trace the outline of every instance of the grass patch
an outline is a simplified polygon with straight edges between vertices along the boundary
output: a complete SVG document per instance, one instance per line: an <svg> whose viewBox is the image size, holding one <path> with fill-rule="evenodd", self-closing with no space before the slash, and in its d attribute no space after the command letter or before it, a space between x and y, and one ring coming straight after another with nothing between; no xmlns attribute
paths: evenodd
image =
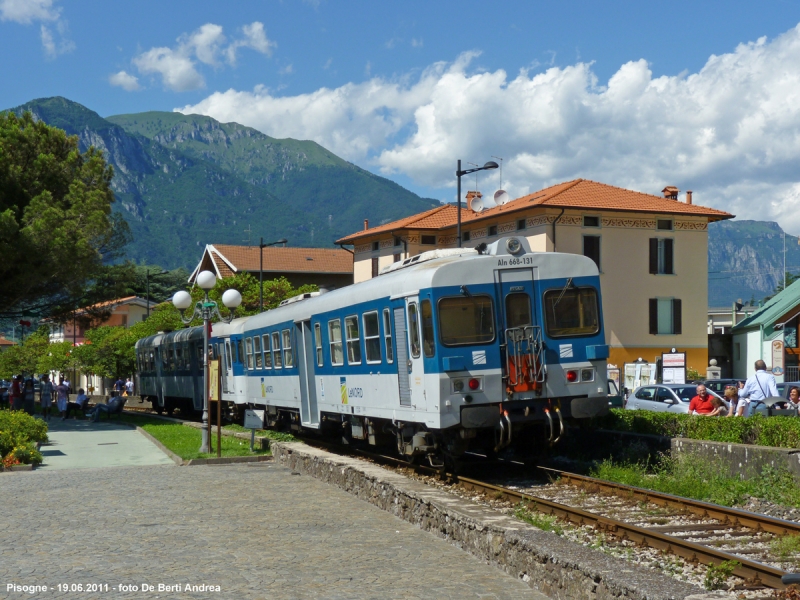
<svg viewBox="0 0 800 600"><path fill-rule="evenodd" d="M655 463L615 463L611 460L604 460L592 470L591 476L624 484L728 506L744 505L750 496L794 507L800 507L800 492L790 472L767 467L755 478L744 480L723 474L724 468L718 461L689 455L680 455L673 458L662 455Z"/></svg>
<svg viewBox="0 0 800 600"><path fill-rule="evenodd" d="M211 444L215 451L209 453L202 453L198 452L202 439L202 433L199 429L144 416L124 414L121 418L121 422L140 427L155 438L171 451L183 459L188 460L200 458L216 458L216 434L212 433ZM226 457L263 455L270 455L270 450L258 450L251 452L249 448L249 440L223 435L221 456Z"/></svg>
<svg viewBox="0 0 800 600"><path fill-rule="evenodd" d="M532 509L527 505L521 503L515 508L514 515L519 519L544 531L550 531L560 536L564 534L564 530L557 517L540 513L535 510L535 502Z"/></svg>
<svg viewBox="0 0 800 600"><path fill-rule="evenodd" d="M771 550L783 563L792 563L796 566L800 566L800 535L788 535L773 538L770 543Z"/></svg>
<svg viewBox="0 0 800 600"><path fill-rule="evenodd" d="M256 430L255 433L257 437L265 437L274 441L287 442L293 442L298 441L296 437L289 433L281 432L270 430ZM224 425L222 430L247 433L249 434L251 430L237 424Z"/></svg>

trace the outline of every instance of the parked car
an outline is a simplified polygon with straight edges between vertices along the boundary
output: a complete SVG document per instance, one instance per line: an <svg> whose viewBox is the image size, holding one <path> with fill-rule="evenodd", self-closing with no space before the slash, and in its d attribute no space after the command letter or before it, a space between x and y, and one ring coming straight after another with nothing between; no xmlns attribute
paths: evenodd
<svg viewBox="0 0 800 600"><path fill-rule="evenodd" d="M717 395L722 396L726 387L733 385L737 388L740 380L734 379L716 379L714 380L708 380L701 382L705 385L707 389L712 391L716 393Z"/></svg>
<svg viewBox="0 0 800 600"><path fill-rule="evenodd" d="M608 392L609 408L624 408L624 398L617 385L614 380L608 379Z"/></svg>
<svg viewBox="0 0 800 600"><path fill-rule="evenodd" d="M777 383L776 386L779 392L779 395L785 398L789 398L789 393L792 387L798 387L800 390L800 382L794 381L792 382L785 382Z"/></svg>
<svg viewBox="0 0 800 600"><path fill-rule="evenodd" d="M696 385L682 384L656 384L642 386L635 389L628 399L625 408L629 410L650 410L660 412L668 412L688 414L690 401L697 395ZM725 399L712 390L708 390L709 394L721 399L727 413L729 406Z"/></svg>

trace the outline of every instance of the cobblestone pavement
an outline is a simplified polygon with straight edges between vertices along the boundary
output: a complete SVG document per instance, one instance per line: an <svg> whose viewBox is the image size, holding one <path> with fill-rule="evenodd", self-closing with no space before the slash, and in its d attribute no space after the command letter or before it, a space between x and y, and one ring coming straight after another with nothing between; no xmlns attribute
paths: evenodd
<svg viewBox="0 0 800 600"><path fill-rule="evenodd" d="M413 598L508 598L545 600L543 594L443 541L340 490L272 463L252 463L239 465L184 467L167 466L129 467L0 474L0 502L4 518L0 533L0 597L5 598ZM108 592L58 591L58 584L108 585ZM44 585L51 589L33 594L8 588L9 584L23 586ZM220 586L220 591L184 591L186 584ZM178 585L181 591L158 592L158 585ZM156 588L144 593L143 584ZM121 585L138 588L123 592Z"/></svg>

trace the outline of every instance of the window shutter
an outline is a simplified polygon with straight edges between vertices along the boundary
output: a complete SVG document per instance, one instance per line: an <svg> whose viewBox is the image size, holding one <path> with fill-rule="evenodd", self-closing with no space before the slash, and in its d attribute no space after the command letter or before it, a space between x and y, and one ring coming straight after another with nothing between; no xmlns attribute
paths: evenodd
<svg viewBox="0 0 800 600"><path fill-rule="evenodd" d="M673 253L674 239L664 239L664 251L665 255L664 260L664 270L665 274L674 274L673 261Z"/></svg>
<svg viewBox="0 0 800 600"><path fill-rule="evenodd" d="M673 334L682 334L682 304L681 299L673 299L672 303L673 319Z"/></svg>
<svg viewBox="0 0 800 600"><path fill-rule="evenodd" d="M649 243L649 273L654 274L658 273L658 238L650 238Z"/></svg>
<svg viewBox="0 0 800 600"><path fill-rule="evenodd" d="M658 303L657 299L653 298L649 300L649 326L650 334L654 335L658 333Z"/></svg>

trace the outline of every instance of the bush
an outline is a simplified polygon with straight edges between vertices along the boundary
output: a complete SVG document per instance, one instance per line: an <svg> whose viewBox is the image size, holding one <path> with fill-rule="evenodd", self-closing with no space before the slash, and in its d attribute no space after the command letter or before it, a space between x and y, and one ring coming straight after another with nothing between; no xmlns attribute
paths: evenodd
<svg viewBox="0 0 800 600"><path fill-rule="evenodd" d="M590 427L618 431L722 442L751 444L783 448L800 448L800 417L764 417L760 415L749 417L710 417L695 415L611 409L608 415L594 419L590 423Z"/></svg>
<svg viewBox="0 0 800 600"><path fill-rule="evenodd" d="M4 465L13 464L38 464L42 462L42 455L36 449L36 443L43 443L47 441L47 426L43 421L36 419L22 411L1 410L0 415L0 457Z"/></svg>

